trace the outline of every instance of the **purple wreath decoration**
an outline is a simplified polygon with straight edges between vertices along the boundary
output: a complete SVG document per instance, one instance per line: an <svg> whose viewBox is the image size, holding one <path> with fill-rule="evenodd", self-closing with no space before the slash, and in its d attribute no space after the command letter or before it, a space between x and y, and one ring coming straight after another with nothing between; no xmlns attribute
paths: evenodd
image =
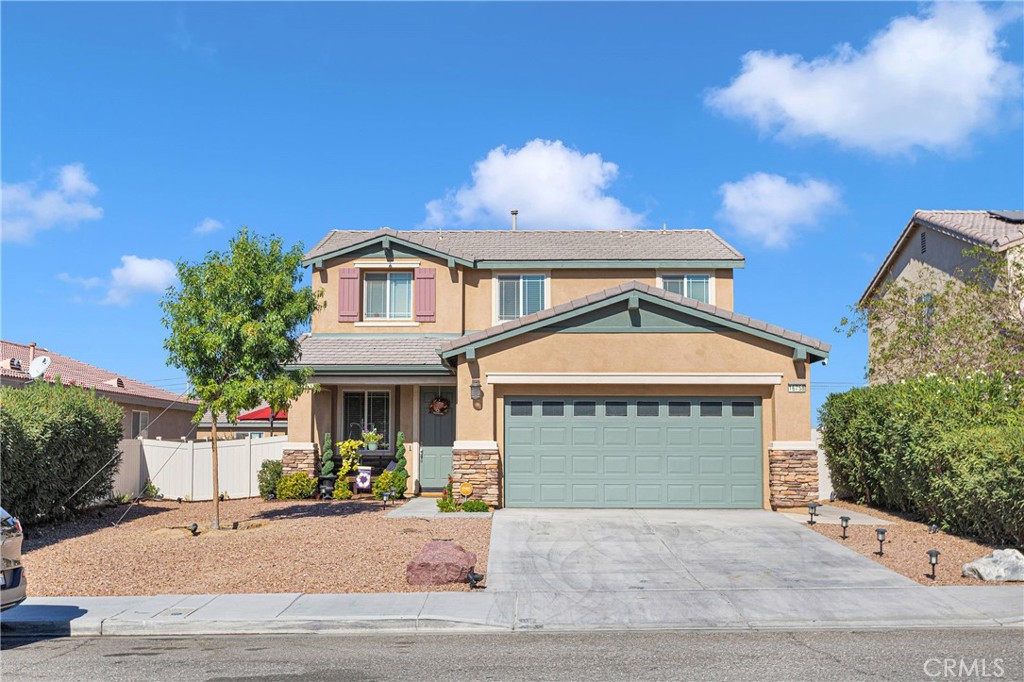
<svg viewBox="0 0 1024 682"><path fill-rule="evenodd" d="M366 471L360 471L356 477L356 484L357 488L365 490L370 488L371 484L371 477L370 472Z"/></svg>

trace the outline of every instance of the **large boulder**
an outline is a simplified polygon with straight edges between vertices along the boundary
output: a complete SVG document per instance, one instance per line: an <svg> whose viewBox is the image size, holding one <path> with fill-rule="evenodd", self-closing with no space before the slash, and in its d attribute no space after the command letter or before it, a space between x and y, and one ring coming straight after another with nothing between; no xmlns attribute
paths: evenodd
<svg viewBox="0 0 1024 682"><path fill-rule="evenodd" d="M996 550L989 555L964 565L962 569L962 576L971 577L986 581L1024 581L1024 554L1014 548L1004 550Z"/></svg>
<svg viewBox="0 0 1024 682"><path fill-rule="evenodd" d="M419 554L407 564L407 580L410 585L437 585L451 583L468 582L468 575L475 565L476 555L463 549L460 545L450 541L435 540L428 543Z"/></svg>

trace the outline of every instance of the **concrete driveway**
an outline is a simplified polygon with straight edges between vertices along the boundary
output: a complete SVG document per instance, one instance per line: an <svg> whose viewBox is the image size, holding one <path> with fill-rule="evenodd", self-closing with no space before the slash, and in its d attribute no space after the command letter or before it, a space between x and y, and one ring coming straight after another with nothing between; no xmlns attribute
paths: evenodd
<svg viewBox="0 0 1024 682"><path fill-rule="evenodd" d="M870 588L915 586L914 581L899 575L778 514L761 510L503 510L494 513L487 579L489 591L642 593L654 591L813 588Z"/></svg>

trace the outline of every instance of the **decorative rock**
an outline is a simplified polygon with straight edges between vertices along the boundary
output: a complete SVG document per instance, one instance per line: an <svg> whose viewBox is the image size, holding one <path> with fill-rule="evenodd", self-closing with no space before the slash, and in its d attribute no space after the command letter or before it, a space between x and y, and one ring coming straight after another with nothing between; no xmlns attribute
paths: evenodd
<svg viewBox="0 0 1024 682"><path fill-rule="evenodd" d="M1024 554L1014 548L1004 550L996 550L989 555L978 559L963 566L962 571L963 576L976 578L986 581L1024 581Z"/></svg>
<svg viewBox="0 0 1024 682"><path fill-rule="evenodd" d="M449 541L436 540L428 543L419 554L407 564L407 580L410 585L437 585L451 583L468 582L468 574L475 567L476 555L463 549L460 545Z"/></svg>

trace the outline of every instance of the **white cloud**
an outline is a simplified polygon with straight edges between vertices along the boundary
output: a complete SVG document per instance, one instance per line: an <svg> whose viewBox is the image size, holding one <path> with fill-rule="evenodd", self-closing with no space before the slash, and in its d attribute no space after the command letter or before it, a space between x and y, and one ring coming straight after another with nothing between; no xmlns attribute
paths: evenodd
<svg viewBox="0 0 1024 682"><path fill-rule="evenodd" d="M128 305L133 299L135 294L142 292L152 292L161 293L174 283L177 277L175 265L170 261L158 258L148 259L131 255L121 256L122 265L111 270L111 283L103 303L118 305Z"/></svg>
<svg viewBox="0 0 1024 682"><path fill-rule="evenodd" d="M1017 106L1021 91L1021 66L1002 59L999 32L1008 22L1019 20L1019 11L987 11L977 4L942 2L927 6L921 15L897 17L860 51L847 44L838 45L833 54L808 61L799 55L754 51L744 55L742 71L729 86L712 91L705 101L712 107L737 119L749 119L764 132L777 131L782 138L817 137L830 139L846 147L863 148L879 154L904 153L916 148L947 152L964 146L972 133L992 123L1006 107Z"/></svg>
<svg viewBox="0 0 1024 682"><path fill-rule="evenodd" d="M208 217L204 219L194 228L194 232L198 234L204 234L216 231L221 229L225 226L221 222L212 218Z"/></svg>
<svg viewBox="0 0 1024 682"><path fill-rule="evenodd" d="M604 161L599 153L584 154L566 147L562 142L534 139L520 149L495 148L473 166L472 183L427 204L425 226L463 226L504 227L510 224L510 209L519 209L519 225L526 229L566 229L570 228L623 229L639 227L645 216L632 211L606 192L618 175L619 169L615 163Z"/></svg>
<svg viewBox="0 0 1024 682"><path fill-rule="evenodd" d="M65 272L56 274L55 278L60 281L87 289L91 289L100 286L102 283L102 279L98 277L87 277L73 276Z"/></svg>
<svg viewBox="0 0 1024 682"><path fill-rule="evenodd" d="M40 188L36 182L30 181L2 185L2 241L28 242L35 234L59 225L74 226L83 221L100 219L103 215L103 209L93 204L90 198L98 193L98 187L88 180L84 166L80 163L72 163L59 168L52 188Z"/></svg>
<svg viewBox="0 0 1024 682"><path fill-rule="evenodd" d="M767 247L783 247L788 245L799 229L816 226L823 215L839 207L840 203L840 192L836 187L825 181L810 179L797 183L792 183L782 176L758 172L754 173L735 183L723 183L718 190L722 196L722 206L716 217L732 226L743 235L757 240Z"/></svg>

